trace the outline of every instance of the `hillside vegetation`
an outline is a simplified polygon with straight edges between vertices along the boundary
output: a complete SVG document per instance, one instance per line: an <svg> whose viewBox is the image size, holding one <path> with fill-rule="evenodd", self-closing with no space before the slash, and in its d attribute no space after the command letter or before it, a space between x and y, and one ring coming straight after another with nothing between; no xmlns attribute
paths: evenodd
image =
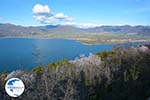
<svg viewBox="0 0 150 100"><path fill-rule="evenodd" d="M24 94L14 100L147 100L150 96L150 50L146 47L140 46L142 47L132 48L127 49L120 47L115 48L111 51L100 52L95 55L91 55L88 57L82 57L73 61L69 61L66 59L50 64L46 67L42 66L36 67L31 71L14 71L10 73L5 72L1 73L0 78L0 100L7 100L11 99L6 93L4 87L5 87L5 83L8 79L12 77L16 77L20 78L24 81L25 85L25 90Z"/></svg>

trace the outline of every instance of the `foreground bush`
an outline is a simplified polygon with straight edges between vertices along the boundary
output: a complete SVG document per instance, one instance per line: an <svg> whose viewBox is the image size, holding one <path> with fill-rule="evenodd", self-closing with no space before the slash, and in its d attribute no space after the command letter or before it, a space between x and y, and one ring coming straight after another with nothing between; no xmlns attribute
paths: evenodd
<svg viewBox="0 0 150 100"><path fill-rule="evenodd" d="M12 99L5 93L4 86L7 79L15 76L21 78L25 83L26 88L24 94L20 97L15 100L28 100L26 99L35 100L147 100L150 95L150 50L142 51L137 48L132 48L128 49L122 48L115 48L111 51L106 51L99 53L96 55L92 55L88 57L84 57L77 59L73 61L69 61L65 59L54 63L49 64L48 67L37 67L33 69L34 70L27 73L23 71L16 71L9 74L5 73L0 75L0 100L7 100Z"/></svg>

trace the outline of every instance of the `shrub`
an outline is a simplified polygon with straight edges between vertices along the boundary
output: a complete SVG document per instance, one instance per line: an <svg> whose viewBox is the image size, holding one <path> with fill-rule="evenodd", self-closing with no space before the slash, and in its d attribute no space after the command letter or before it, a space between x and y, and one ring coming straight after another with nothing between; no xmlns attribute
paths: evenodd
<svg viewBox="0 0 150 100"><path fill-rule="evenodd" d="M39 67L35 67L33 70L33 72L38 73L40 73L42 70L42 66L37 66Z"/></svg>
<svg viewBox="0 0 150 100"><path fill-rule="evenodd" d="M108 56L110 53L110 51L105 50L105 51L97 53L96 55L102 59L103 61L107 56L108 58Z"/></svg>
<svg viewBox="0 0 150 100"><path fill-rule="evenodd" d="M48 69L50 69L53 68L51 69L58 67L59 66L63 66L71 64L70 63L67 59L63 59L57 62L52 63L48 65Z"/></svg>

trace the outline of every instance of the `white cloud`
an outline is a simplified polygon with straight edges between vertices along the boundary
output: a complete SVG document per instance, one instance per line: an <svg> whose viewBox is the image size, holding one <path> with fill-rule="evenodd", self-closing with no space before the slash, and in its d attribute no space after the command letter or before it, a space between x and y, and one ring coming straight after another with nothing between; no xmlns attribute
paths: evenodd
<svg viewBox="0 0 150 100"><path fill-rule="evenodd" d="M33 17L38 21L43 24L59 25L70 25L75 26L81 28L88 28L100 26L99 24L87 23L79 23L75 22L75 20L73 18L62 13L52 13L49 7L47 6L49 5L45 5L37 4L33 7L32 11L33 13Z"/></svg>
<svg viewBox="0 0 150 100"><path fill-rule="evenodd" d="M54 15L56 16L54 17L59 18L64 18L68 16L66 16L62 13L58 13Z"/></svg>
<svg viewBox="0 0 150 100"><path fill-rule="evenodd" d="M68 23L73 21L73 18L72 18L68 16L63 14L64 13L59 13L53 14L48 6L49 5L45 5L37 4L33 7L32 12L33 12L33 16L36 20L42 22L40 23L49 24L55 25L59 24L63 24Z"/></svg>
<svg viewBox="0 0 150 100"><path fill-rule="evenodd" d="M80 28L92 28L102 26L100 24L88 23L77 23L77 25L76 26Z"/></svg>
<svg viewBox="0 0 150 100"><path fill-rule="evenodd" d="M34 18L38 21L39 21L44 24L50 24L55 25L60 24L71 23L73 20L74 19L70 17L63 14L60 16L58 15L60 14L40 14L36 15L35 13Z"/></svg>
<svg viewBox="0 0 150 100"><path fill-rule="evenodd" d="M58 13L53 16L56 20L57 19L67 21L73 21L73 18L63 14L64 13Z"/></svg>
<svg viewBox="0 0 150 100"><path fill-rule="evenodd" d="M46 5L36 4L33 8L32 10L34 14L45 13L50 13L51 10L50 9L48 6L49 5Z"/></svg>

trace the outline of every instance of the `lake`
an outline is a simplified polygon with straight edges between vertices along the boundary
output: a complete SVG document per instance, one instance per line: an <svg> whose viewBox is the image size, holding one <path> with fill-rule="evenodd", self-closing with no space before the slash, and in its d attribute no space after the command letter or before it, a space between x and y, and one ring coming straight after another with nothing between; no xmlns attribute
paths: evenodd
<svg viewBox="0 0 150 100"><path fill-rule="evenodd" d="M21 69L30 70L34 67L36 66L43 65L45 66L49 64L50 63L66 58L66 59L73 60L83 54L87 57L90 53L94 54L101 51L106 50L111 50L117 44L108 44L90 45L86 45L81 43L77 41L72 40L60 39L37 39L19 38L1 38L0 41L0 72L4 71L8 71L9 72L15 70Z"/></svg>

